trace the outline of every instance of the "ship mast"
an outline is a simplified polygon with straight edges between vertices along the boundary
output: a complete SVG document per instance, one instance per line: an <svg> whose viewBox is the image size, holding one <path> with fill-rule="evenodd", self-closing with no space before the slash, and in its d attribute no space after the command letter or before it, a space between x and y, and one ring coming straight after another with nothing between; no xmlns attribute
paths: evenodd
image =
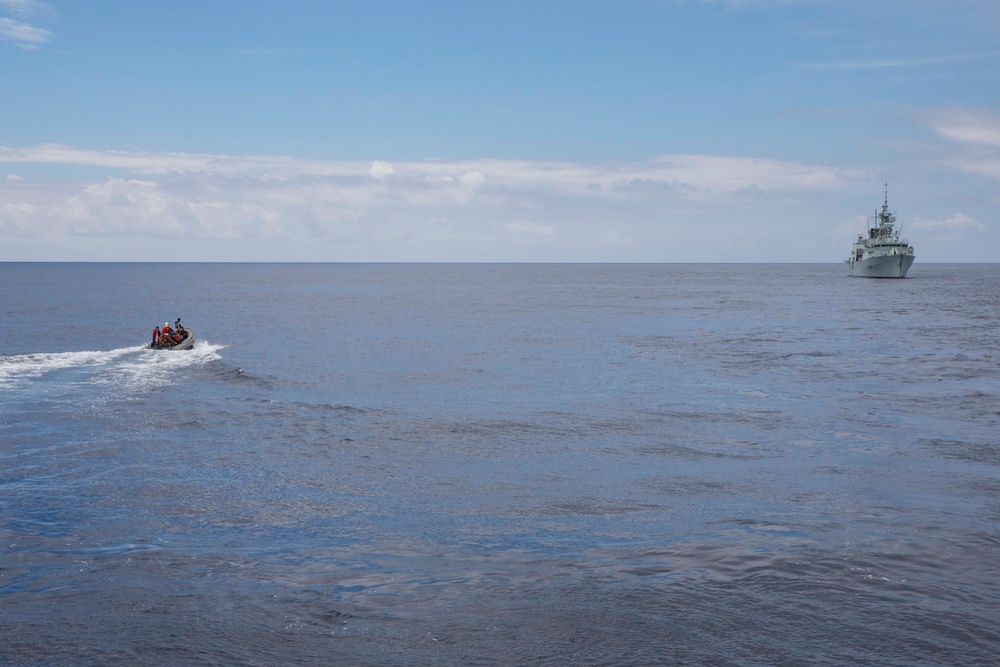
<svg viewBox="0 0 1000 667"><path fill-rule="evenodd" d="M889 211L887 196L887 181L884 186L885 188L884 201L881 212L878 216L879 222L879 236L884 236L891 235L892 231L892 226L896 218Z"/></svg>

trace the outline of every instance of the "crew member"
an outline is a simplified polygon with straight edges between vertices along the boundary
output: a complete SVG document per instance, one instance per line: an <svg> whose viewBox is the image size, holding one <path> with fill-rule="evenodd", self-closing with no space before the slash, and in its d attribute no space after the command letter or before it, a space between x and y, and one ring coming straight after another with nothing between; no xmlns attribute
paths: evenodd
<svg viewBox="0 0 1000 667"><path fill-rule="evenodd" d="M159 327L155 327L153 331L153 335L152 344L154 346L160 344L160 331Z"/></svg>

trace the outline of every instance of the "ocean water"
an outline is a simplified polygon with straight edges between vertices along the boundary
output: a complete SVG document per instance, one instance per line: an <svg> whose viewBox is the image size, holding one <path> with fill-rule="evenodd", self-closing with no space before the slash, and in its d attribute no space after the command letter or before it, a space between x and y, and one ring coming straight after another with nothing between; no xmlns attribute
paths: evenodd
<svg viewBox="0 0 1000 667"><path fill-rule="evenodd" d="M997 665L1000 646L1000 266L918 264L905 281L847 278L843 265L520 265L0 264L0 665ZM143 351L154 326L179 318L199 336L189 352Z"/></svg>

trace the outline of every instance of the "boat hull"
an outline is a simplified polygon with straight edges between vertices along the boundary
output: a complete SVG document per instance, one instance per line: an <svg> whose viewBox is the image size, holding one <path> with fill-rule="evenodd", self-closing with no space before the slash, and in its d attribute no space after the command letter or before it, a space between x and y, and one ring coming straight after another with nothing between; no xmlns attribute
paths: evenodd
<svg viewBox="0 0 1000 667"><path fill-rule="evenodd" d="M175 345L167 347L159 346L155 346L151 343L144 346L144 349L153 349L170 351L179 350L189 350L194 346L195 340L195 333L190 329L185 329L188 335L185 339Z"/></svg>
<svg viewBox="0 0 1000 667"><path fill-rule="evenodd" d="M849 275L857 277L886 278L904 278L915 259L915 255L905 254L887 255L858 260L849 263Z"/></svg>

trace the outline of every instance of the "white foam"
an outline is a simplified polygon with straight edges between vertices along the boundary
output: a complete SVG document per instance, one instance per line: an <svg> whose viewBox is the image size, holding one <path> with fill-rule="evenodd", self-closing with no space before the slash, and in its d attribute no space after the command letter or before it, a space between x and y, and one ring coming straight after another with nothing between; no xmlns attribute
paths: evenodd
<svg viewBox="0 0 1000 667"><path fill-rule="evenodd" d="M137 352L142 348L121 348L109 351L86 351L55 353L38 353L0 357L0 386L6 386L42 376L50 372L71 368L98 367L111 363L125 355Z"/></svg>
<svg viewBox="0 0 1000 667"><path fill-rule="evenodd" d="M130 347L104 351L85 351L54 353L38 353L0 357L0 388L11 389L61 371L79 370L84 372L73 381L106 384L125 384L135 388L148 384L165 381L172 372L189 366L206 363L222 358L217 352L226 346L197 341L191 350L181 351L169 351L147 350L142 347Z"/></svg>
<svg viewBox="0 0 1000 667"><path fill-rule="evenodd" d="M100 373L93 378L92 382L104 384L120 384L125 386L129 392L134 392L171 384L176 373L185 368L204 364L222 359L218 352L227 346L221 345L213 345L204 341L196 341L192 349L180 351L156 350L140 350L141 354L127 358L111 372Z"/></svg>

